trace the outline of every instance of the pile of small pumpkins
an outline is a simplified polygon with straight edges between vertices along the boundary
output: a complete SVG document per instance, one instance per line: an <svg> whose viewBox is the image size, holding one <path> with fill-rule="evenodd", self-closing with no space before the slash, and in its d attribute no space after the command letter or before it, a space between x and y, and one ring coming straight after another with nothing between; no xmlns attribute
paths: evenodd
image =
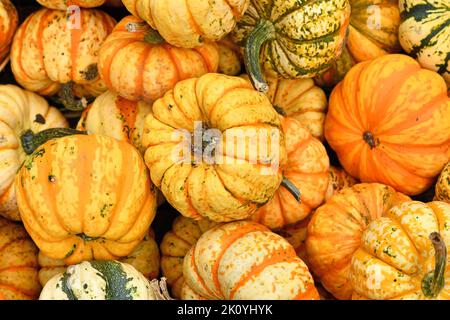
<svg viewBox="0 0 450 320"><path fill-rule="evenodd" d="M0 59L3 78L11 72L15 80L0 85L0 299L142 299L147 300L276 299L291 300L342 299L450 299L450 24L450 7L447 0L319 0L315 1L235 0L105 0L37 0L36 11L20 20L12 0L0 0ZM225 138L237 132L270 132L269 143L276 148L255 148L251 138L231 142ZM185 135L194 136L199 125L222 133L219 139L201 137L200 148L179 149ZM165 216L169 207L178 214L162 228L152 228L155 216ZM201 158L206 149L217 151L213 162ZM256 152L260 163L233 151ZM180 161L189 155L199 161ZM233 148L218 149L220 143Z"/></svg>

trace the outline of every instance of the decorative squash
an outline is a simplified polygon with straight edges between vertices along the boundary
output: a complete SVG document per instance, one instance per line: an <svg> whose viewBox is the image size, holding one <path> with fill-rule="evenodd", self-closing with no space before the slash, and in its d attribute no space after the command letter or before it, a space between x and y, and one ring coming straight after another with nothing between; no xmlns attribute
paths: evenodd
<svg viewBox="0 0 450 320"><path fill-rule="evenodd" d="M91 8L98 7L104 4L106 0L37 0L37 2L41 4L43 6L51 9L64 10L68 9L71 6L75 6L83 8Z"/></svg>
<svg viewBox="0 0 450 320"><path fill-rule="evenodd" d="M241 52L241 48L232 41L230 37L226 37L218 42L217 43L219 47L219 61L218 72L224 74L231 76L237 76L241 74L243 63L243 58Z"/></svg>
<svg viewBox="0 0 450 320"><path fill-rule="evenodd" d="M219 60L219 52L218 47L215 43L207 42L197 48L191 49L176 48L164 42L156 32L139 19L129 16L120 21L103 45L100 51L99 62L99 71L108 88L119 93L122 97L134 101L145 100L150 103L160 98L178 82L184 79L197 77L209 72L217 72Z"/></svg>
<svg viewBox="0 0 450 320"><path fill-rule="evenodd" d="M57 109L50 107L47 101L38 95L13 85L0 85L0 190L0 215L11 220L20 221L20 216L17 206L14 185L14 180L17 172L25 159L25 153L22 146L24 134L29 130L36 133L49 128L62 127L67 127L68 125L65 119Z"/></svg>
<svg viewBox="0 0 450 320"><path fill-rule="evenodd" d="M294 118L284 117L281 121L286 140L287 161L283 167L283 176L296 186L301 193L300 202L283 186L279 188L272 199L252 216L252 220L260 223L274 230L283 228L284 226L294 224L304 219L315 209L323 203L328 186L330 165L328 156L325 148L320 141L316 139Z"/></svg>
<svg viewBox="0 0 450 320"><path fill-rule="evenodd" d="M37 299L41 290L41 287L38 280L38 273L37 248L31 240L23 227L0 217L0 296L3 296L2 300L24 300Z"/></svg>
<svg viewBox="0 0 450 320"><path fill-rule="evenodd" d="M358 183L358 181L352 177L346 172L341 168L331 166L329 172L329 182L327 191L325 196L325 200L329 199L335 194L345 188L350 187Z"/></svg>
<svg viewBox="0 0 450 320"><path fill-rule="evenodd" d="M331 66L334 60L338 58L342 50L349 21L350 7L348 0L321 0L310 3L306 0L294 1L255 0L250 0L251 4L243 17L233 32L233 40L245 48L244 58L247 71L257 91L267 92L268 86L263 77L261 66L262 64L265 70L285 78L307 78L316 76Z"/></svg>
<svg viewBox="0 0 450 320"><path fill-rule="evenodd" d="M330 98L329 109L325 124L325 136L330 146L335 150L342 165L349 174L363 182L379 182L392 186L397 190L409 195L416 195L428 189L450 159L450 99L447 95L447 88L444 81L438 74L421 68L415 60L405 55L386 55L374 60L361 63L352 68L343 81L333 91Z"/></svg>
<svg viewBox="0 0 450 320"><path fill-rule="evenodd" d="M16 9L12 3L8 0L0 0L0 72L1 72L9 60L9 52L11 43L16 30L18 25L18 14Z"/></svg>
<svg viewBox="0 0 450 320"><path fill-rule="evenodd" d="M100 134L112 137L118 140L127 141L133 144L139 151L144 152L141 141L142 137L145 119L146 115L151 112L151 105L142 101L138 102L129 101L110 91L108 91L96 98L96 99L83 113L77 125L78 130L86 131L90 134Z"/></svg>
<svg viewBox="0 0 450 320"><path fill-rule="evenodd" d="M450 56L449 52L450 42L450 27L448 22L450 18L450 7L447 0L436 0L432 1L416 0L399 0L399 6L402 19L402 23L399 29L399 36L401 45L406 52L418 60L422 67L440 73L444 78L448 86L450 86L450 68L449 64Z"/></svg>
<svg viewBox="0 0 450 320"><path fill-rule="evenodd" d="M67 265L77 263L84 260L111 260L129 255L143 239L155 215L156 209L156 196L143 161L138 151L129 143L98 135L74 135L48 141L27 158L16 178L17 202L25 227L40 250L47 256L54 259L63 259Z"/></svg>
<svg viewBox="0 0 450 320"><path fill-rule="evenodd" d="M187 299L189 290L201 297L209 299L232 300L319 300L319 295L314 285L314 281L306 266L301 259L297 257L294 248L280 236L271 232L265 227L257 223L246 221L239 221L218 226L204 233L197 242L189 251L184 260L183 272L185 281L182 292L182 298Z"/></svg>
<svg viewBox="0 0 450 320"><path fill-rule="evenodd" d="M441 173L436 184L435 189L435 193L434 200L439 201L443 201L449 203L450 203L450 161L445 167Z"/></svg>
<svg viewBox="0 0 450 320"><path fill-rule="evenodd" d="M206 0L123 0L124 6L135 16L144 20L160 33L163 38L169 43L178 47L193 48L199 46L206 40L216 41L221 39L231 32L235 26L237 21L242 17L249 4L250 0L218 0L214 1Z"/></svg>
<svg viewBox="0 0 450 320"><path fill-rule="evenodd" d="M448 265L447 253L450 249L450 204L442 202L432 202L427 204L416 201L404 203L390 209L385 216L371 222L362 234L360 246L354 254L351 262L350 273L350 281L355 292L357 298L385 300L391 299L424 300L434 299L439 300L450 300L450 269Z"/></svg>
<svg viewBox="0 0 450 320"><path fill-rule="evenodd" d="M83 9L75 13L57 10L42 9L31 14L19 28L14 38L11 53L11 64L14 75L18 83L25 88L43 95L49 96L57 94L67 109L78 110L85 108L85 101L76 101L73 95L80 97L88 97L97 96L107 89L99 76L97 65L100 47L105 38L112 30L115 23L114 19L102 11Z"/></svg>
<svg viewBox="0 0 450 320"><path fill-rule="evenodd" d="M170 298L164 283L157 280L148 281L144 276L131 265L117 261L84 261L82 263L68 267L66 272L58 274L49 280L43 289L40 296L39 300L169 300Z"/></svg>
<svg viewBox="0 0 450 320"><path fill-rule="evenodd" d="M201 77L181 81L161 99L157 100L153 105L153 114L147 115L142 143L146 149L145 162L150 170L152 181L162 192L168 202L184 216L199 219L203 217L218 222L246 219L260 207L270 200L282 181L281 166L285 159L285 143L279 116L265 95L254 90L249 82L240 78L217 74L208 74Z"/></svg>
<svg viewBox="0 0 450 320"><path fill-rule="evenodd" d="M164 236L160 246L161 254L161 267L162 275L167 278L167 282L171 288L172 296L178 299L181 298L181 291L184 283L183 270L183 261L185 256L189 250L197 241L204 232L218 225L217 223L204 219L198 221L181 216L179 216L173 222L171 231L167 232Z"/></svg>
<svg viewBox="0 0 450 320"><path fill-rule="evenodd" d="M306 247L309 265L324 287L338 299L350 299L352 294L352 288L349 281L349 269L352 256L359 246L362 232L366 229L370 222L384 215L394 206L411 199L406 196L397 192L389 186L374 183L372 184L358 184L350 188L343 189L315 211L308 226L306 243Z"/></svg>
<svg viewBox="0 0 450 320"><path fill-rule="evenodd" d="M142 274L148 279L154 279L159 276L160 258L158 246L155 240L153 231L150 229L143 240L129 256L122 258L118 261L129 264ZM39 271L39 283L43 286L54 276L58 274L66 272L67 265L65 265L64 260L52 259L46 256L41 252L39 252L38 259L40 268Z"/></svg>

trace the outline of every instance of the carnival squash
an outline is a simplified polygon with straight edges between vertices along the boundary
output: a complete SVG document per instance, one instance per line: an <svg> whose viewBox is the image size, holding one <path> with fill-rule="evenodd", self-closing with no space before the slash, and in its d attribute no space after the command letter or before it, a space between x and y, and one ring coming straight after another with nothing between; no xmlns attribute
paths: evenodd
<svg viewBox="0 0 450 320"><path fill-rule="evenodd" d="M51 96L56 94L66 108L73 110L81 110L87 105L85 100L77 100L74 96L87 98L97 96L106 90L105 84L99 77L97 64L100 47L106 37L112 30L115 23L114 19L102 11L83 9L76 13L47 9L41 9L31 14L19 28L14 38L11 51L11 61L12 71L18 83L27 90L34 91L41 95Z"/></svg>
<svg viewBox="0 0 450 320"><path fill-rule="evenodd" d="M143 138L143 145L146 149L145 160L151 174L152 181L162 192L168 202L184 216L199 219L203 217L218 222L246 219L260 207L270 200L282 181L281 166L285 159L285 142L280 119L265 95L254 90L249 82L244 79L217 74L208 74L201 77L181 81L161 99L157 100L153 105L153 114L147 115Z"/></svg>
<svg viewBox="0 0 450 320"><path fill-rule="evenodd" d="M47 101L38 95L13 85L0 85L0 195L0 215L11 220L21 220L17 206L14 184L14 180L17 172L25 159L26 154L23 148L23 140L24 134L30 130L35 133L42 131L49 128L56 128L67 127L68 125L64 117L57 109L50 107Z"/></svg>
<svg viewBox="0 0 450 320"><path fill-rule="evenodd" d="M18 25L18 14L16 9L12 3L8 0L0 0L0 72L2 71L9 60L9 52L11 43L16 30Z"/></svg>
<svg viewBox="0 0 450 320"><path fill-rule="evenodd" d="M164 42L157 33L142 21L136 18L129 16L120 21L103 45L100 51L99 62L99 71L108 88L125 98L134 101L144 100L150 103L160 98L178 82L184 79L201 76L206 73L217 71L219 60L219 52L218 47L215 43L207 42L193 49L185 49L172 46Z"/></svg>
<svg viewBox="0 0 450 320"><path fill-rule="evenodd" d="M422 300L434 299L439 300L450 300L450 285L448 280L450 276L447 253L450 249L450 204L442 202L432 202L427 204L416 201L401 204L390 209L385 216L371 222L362 234L360 246L353 255L350 268L350 281L357 298L385 300L391 299Z"/></svg>
<svg viewBox="0 0 450 320"><path fill-rule="evenodd" d="M202 44L205 40L216 41L221 39L231 32L235 26L237 21L242 17L249 4L250 0L235 0L231 1L227 0L173 0L169 1L165 0L123 0L124 6L135 16L144 20L160 33L167 42L178 47L193 48Z"/></svg>
<svg viewBox="0 0 450 320"><path fill-rule="evenodd" d="M184 260L183 272L185 279L181 298L186 299L190 290L200 297L208 299L233 300L315 300L319 299L319 295L314 285L314 281L306 266L301 259L297 257L294 248L282 237L269 231L266 227L256 223L247 221L238 221L218 226L204 233L197 242L189 251Z"/></svg>
<svg viewBox="0 0 450 320"><path fill-rule="evenodd" d="M76 7L87 8L92 8L100 6L104 4L106 0L38 0L36 1L42 5L43 6L52 9L62 10L66 10L72 6Z"/></svg>
<svg viewBox="0 0 450 320"><path fill-rule="evenodd" d="M206 219L199 220L197 221L183 216L179 216L174 221L172 225L172 229L164 235L163 239L160 246L161 254L161 267L162 275L167 278L167 282L171 289L172 296L177 299L181 298L181 291L184 283L183 270L183 260L189 250L197 241L204 232L218 225L219 224Z"/></svg>
<svg viewBox="0 0 450 320"><path fill-rule="evenodd" d="M155 279L150 282L138 271L131 265L117 261L84 261L82 263L68 267L66 271L57 275L50 279L44 287L39 298L41 300L169 300L170 298L164 283Z"/></svg>
<svg viewBox="0 0 450 320"><path fill-rule="evenodd" d="M217 42L219 49L219 61L218 72L224 74L231 76L236 76L240 75L242 70L243 64L243 58L241 52L241 48L232 41L230 37L227 37Z"/></svg>
<svg viewBox="0 0 450 320"><path fill-rule="evenodd" d="M0 296L3 296L3 300L24 300L37 299L41 290L41 287L38 280L38 267L37 254L38 250L28 235L23 227L18 224L8 221L0 217Z"/></svg>
<svg viewBox="0 0 450 320"><path fill-rule="evenodd" d="M283 185L279 188L272 199L252 216L252 220L260 223L274 230L280 229L285 226L294 224L304 219L315 209L323 203L328 186L329 178L329 169L330 165L328 156L325 148L320 141L311 136L308 130L301 125L299 121L289 117L283 117L281 121L286 141L287 161L282 168L284 177L294 184L301 193L299 202Z"/></svg>
<svg viewBox="0 0 450 320"><path fill-rule="evenodd" d="M432 1L418 0L399 0L399 5L402 21L399 30L399 36L401 45L406 52L418 60L422 67L440 73L444 78L448 86L450 86L450 55L449 51L450 45L450 27L449 23L450 15L450 7L447 0L436 0Z"/></svg>
<svg viewBox="0 0 450 320"><path fill-rule="evenodd" d="M317 276L324 287L338 299L350 299L352 295L352 288L349 277L350 264L353 255L360 245L362 232L366 229L370 222L384 215L394 206L410 200L407 196L397 192L389 186L374 183L372 184L358 184L350 188L343 189L315 211L308 226L306 243L306 247L309 265L313 273Z"/></svg>
<svg viewBox="0 0 450 320"><path fill-rule="evenodd" d="M268 86L264 79L261 67L262 64L265 70L285 78L307 78L316 76L331 66L332 62L338 58L342 50L349 21L350 7L348 0L322 0L311 2L305 0L297 1L251 0L250 5L244 16L237 25L233 33L233 40L245 48L244 59L247 71L256 89L263 92L268 91Z"/></svg>
<svg viewBox="0 0 450 320"><path fill-rule="evenodd" d="M325 195L325 200L329 199L335 194L339 192L343 189L354 185L358 183L357 180L352 177L346 172L341 168L336 167L331 165L329 172L329 180L328 187L327 191Z"/></svg>
<svg viewBox="0 0 450 320"><path fill-rule="evenodd" d="M335 150L344 169L352 176L363 182L377 182L387 184L408 195L416 195L428 189L432 184L450 158L450 99L447 95L447 88L442 78L434 72L423 69L413 58L403 55L394 54L361 63L352 68L345 78L332 92L329 103L329 110L325 124L325 136L330 146Z"/></svg>
<svg viewBox="0 0 450 320"><path fill-rule="evenodd" d="M443 201L449 203L450 203L450 161L445 167L441 173L436 184L435 189L435 193L434 200L439 201Z"/></svg>
<svg viewBox="0 0 450 320"><path fill-rule="evenodd" d="M66 264L74 264L84 260L111 260L129 255L143 239L156 212L156 196L143 161L138 151L129 143L98 135L73 135L48 141L36 149L25 161L16 178L15 185L19 210L25 227L40 250L47 256L54 259L64 259ZM51 133L44 132L47 137Z"/></svg>

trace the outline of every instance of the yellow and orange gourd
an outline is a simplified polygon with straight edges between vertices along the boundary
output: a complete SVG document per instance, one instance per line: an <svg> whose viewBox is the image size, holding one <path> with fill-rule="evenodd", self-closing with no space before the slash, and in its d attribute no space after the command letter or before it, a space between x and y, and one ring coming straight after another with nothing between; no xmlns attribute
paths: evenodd
<svg viewBox="0 0 450 320"><path fill-rule="evenodd" d="M8 0L0 0L0 72L2 71L6 64L9 60L9 52L11 43L16 30L18 25L18 14L16 9L12 3Z"/></svg>

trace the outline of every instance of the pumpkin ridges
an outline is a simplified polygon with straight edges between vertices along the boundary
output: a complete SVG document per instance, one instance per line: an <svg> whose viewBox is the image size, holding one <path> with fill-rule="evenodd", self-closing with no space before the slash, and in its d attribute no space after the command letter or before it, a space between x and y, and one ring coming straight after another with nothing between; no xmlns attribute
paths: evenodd
<svg viewBox="0 0 450 320"><path fill-rule="evenodd" d="M76 78L76 74L78 58L79 56L78 51L81 40L81 38L83 31L84 12L80 10L79 14L80 20L80 24L79 28L72 28L70 29L71 39L71 49L70 53L71 55L71 59L73 62L71 66L71 78L74 79Z"/></svg>
<svg viewBox="0 0 450 320"><path fill-rule="evenodd" d="M111 77L110 77L112 65L112 62L115 57L119 51L123 50L125 48L129 45L134 43L136 41L133 39L122 39L120 45L116 45L114 49L105 59L103 66L102 78L104 79L105 83L108 88L112 87ZM112 42L107 42L107 43L103 45L103 50L106 50L106 48L113 47Z"/></svg>

